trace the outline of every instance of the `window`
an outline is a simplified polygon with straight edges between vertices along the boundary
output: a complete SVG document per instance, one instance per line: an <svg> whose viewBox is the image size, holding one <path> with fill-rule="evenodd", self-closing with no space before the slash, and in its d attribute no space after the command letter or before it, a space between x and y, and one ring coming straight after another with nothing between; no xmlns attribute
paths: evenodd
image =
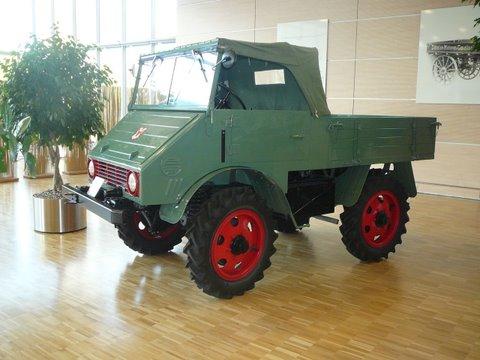
<svg viewBox="0 0 480 360"><path fill-rule="evenodd" d="M154 25L155 23L155 38L157 39L173 37L175 36L177 23L176 22L176 9L177 5L175 0L155 0Z"/></svg>
<svg viewBox="0 0 480 360"><path fill-rule="evenodd" d="M273 70L269 70L255 71L254 73L254 77L255 85L259 86L264 85L268 85L285 84L285 80L284 71L283 69L275 69Z"/></svg>
<svg viewBox="0 0 480 360"><path fill-rule="evenodd" d="M126 56L127 78L127 88L133 88L135 84L136 77L136 73L139 68L139 59L141 55L145 55L153 53L151 46L133 46L127 48Z"/></svg>
<svg viewBox="0 0 480 360"><path fill-rule="evenodd" d="M126 41L129 42L138 41L142 41L146 39L150 39L151 35L151 0L127 0L126 7Z"/></svg>
<svg viewBox="0 0 480 360"><path fill-rule="evenodd" d="M148 46L136 46L128 47L126 51L126 70L127 68L126 77L126 85L127 89L126 94L126 101L130 102L133 91L135 84L137 72L139 69L139 59L141 55L149 54L153 52L151 46L147 45Z"/></svg>
<svg viewBox="0 0 480 360"><path fill-rule="evenodd" d="M87 56L88 56L90 62L95 63L97 63L98 59L97 54L97 50L91 50L87 52Z"/></svg>
<svg viewBox="0 0 480 360"><path fill-rule="evenodd" d="M161 107L173 108L192 109L207 108L213 81L214 67L217 57L216 53L206 52L192 55L181 55L168 57L164 59L158 58L153 58L143 62L140 70L141 74L135 105L157 105Z"/></svg>
<svg viewBox="0 0 480 360"><path fill-rule="evenodd" d="M217 99L223 99L228 97L227 101L222 103L222 106L234 109L261 110L294 110L309 111L309 106L295 78L289 70L278 64L256 59L253 59L242 56L237 56L237 60L233 67L229 69L222 68L220 76L220 81L222 85L217 90Z"/></svg>
<svg viewBox="0 0 480 360"><path fill-rule="evenodd" d="M55 21L58 25L60 33L64 35L74 35L73 22L73 4L72 0L55 0L54 5L54 9Z"/></svg>
<svg viewBox="0 0 480 360"><path fill-rule="evenodd" d="M24 46L32 32L32 0L16 0L14 1L0 1L0 51L6 51L19 50Z"/></svg>
<svg viewBox="0 0 480 360"><path fill-rule="evenodd" d="M176 30L176 0L7 0L0 0L0 56L4 58L11 51L23 49L32 34L34 34L41 39L51 36L53 23L57 23L61 35L65 36L74 35L81 42L88 45L99 45L104 51L93 50L88 53L91 61L106 65L112 70L116 85L122 87L122 114L126 112L127 106L135 80L129 70L137 62L139 56L172 47Z"/></svg>
<svg viewBox="0 0 480 360"><path fill-rule="evenodd" d="M76 31L78 40L86 44L92 44L96 43L96 4L96 0L82 0L80 1L76 0L76 23L77 27Z"/></svg>
<svg viewBox="0 0 480 360"><path fill-rule="evenodd" d="M103 49L100 53L100 63L102 66L105 65L109 68L112 73L112 77L115 81L117 86L122 85L122 48L109 48L107 49Z"/></svg>
<svg viewBox="0 0 480 360"><path fill-rule="evenodd" d="M100 0L100 44L107 44L120 43L122 40L122 2L117 0Z"/></svg>
<svg viewBox="0 0 480 360"><path fill-rule="evenodd" d="M53 19L52 18L52 0L35 0L35 7L34 12L35 10L35 33L38 38L45 38L50 36L52 32Z"/></svg>

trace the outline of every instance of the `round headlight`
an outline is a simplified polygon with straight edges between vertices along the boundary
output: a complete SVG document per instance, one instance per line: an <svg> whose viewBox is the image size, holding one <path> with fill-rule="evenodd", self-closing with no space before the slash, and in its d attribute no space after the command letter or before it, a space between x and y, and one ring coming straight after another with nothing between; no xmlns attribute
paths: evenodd
<svg viewBox="0 0 480 360"><path fill-rule="evenodd" d="M88 175L89 173L90 178L94 178L95 176L95 165L93 160L89 160L88 163Z"/></svg>
<svg viewBox="0 0 480 360"><path fill-rule="evenodd" d="M138 179L135 173L131 172L130 172L127 179L127 183L128 191L133 195L137 194L138 186Z"/></svg>

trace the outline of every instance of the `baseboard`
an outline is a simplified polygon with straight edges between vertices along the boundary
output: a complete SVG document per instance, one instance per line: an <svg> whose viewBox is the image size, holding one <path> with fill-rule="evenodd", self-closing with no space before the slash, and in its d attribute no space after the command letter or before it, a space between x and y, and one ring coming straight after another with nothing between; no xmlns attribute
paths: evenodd
<svg viewBox="0 0 480 360"><path fill-rule="evenodd" d="M417 189L419 193L435 195L451 197L466 199L480 200L480 189L466 187L452 186L436 184L421 183L417 183Z"/></svg>
<svg viewBox="0 0 480 360"><path fill-rule="evenodd" d="M49 178L53 178L53 174L44 174L32 176L30 175L25 175L24 173L23 177L27 179L40 179Z"/></svg>

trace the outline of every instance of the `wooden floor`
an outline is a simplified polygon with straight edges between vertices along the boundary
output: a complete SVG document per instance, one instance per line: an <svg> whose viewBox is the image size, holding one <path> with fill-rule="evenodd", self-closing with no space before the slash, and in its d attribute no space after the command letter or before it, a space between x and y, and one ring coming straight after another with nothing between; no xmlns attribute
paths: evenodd
<svg viewBox="0 0 480 360"><path fill-rule="evenodd" d="M388 261L372 264L361 263L347 253L342 244L337 226L315 221L310 228L297 235L279 237L272 267L253 291L232 300L219 300L203 294L189 279L181 246L166 256L143 257L128 249L117 237L113 227L93 215L88 216L88 230L66 235L43 235L32 231L31 193L48 188L50 180L21 180L17 183L0 185L0 358L117 358L254 359L324 359L480 359L480 202L422 195L412 201L411 220L404 243ZM83 176L69 177L74 182L84 182Z"/></svg>

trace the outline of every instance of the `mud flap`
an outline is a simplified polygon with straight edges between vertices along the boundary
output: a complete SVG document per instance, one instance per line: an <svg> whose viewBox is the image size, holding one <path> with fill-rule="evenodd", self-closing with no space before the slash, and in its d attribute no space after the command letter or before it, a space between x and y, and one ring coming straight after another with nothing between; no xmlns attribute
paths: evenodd
<svg viewBox="0 0 480 360"><path fill-rule="evenodd" d="M417 191L414 176L411 162L399 162L394 164L394 169L392 174L395 178L403 187L407 196L410 197L414 197L417 195Z"/></svg>
<svg viewBox="0 0 480 360"><path fill-rule="evenodd" d="M363 165L361 166L356 166L348 168L347 170L336 179L335 186L335 205L353 206L357 201L360 195L362 190L370 168L370 165Z"/></svg>

